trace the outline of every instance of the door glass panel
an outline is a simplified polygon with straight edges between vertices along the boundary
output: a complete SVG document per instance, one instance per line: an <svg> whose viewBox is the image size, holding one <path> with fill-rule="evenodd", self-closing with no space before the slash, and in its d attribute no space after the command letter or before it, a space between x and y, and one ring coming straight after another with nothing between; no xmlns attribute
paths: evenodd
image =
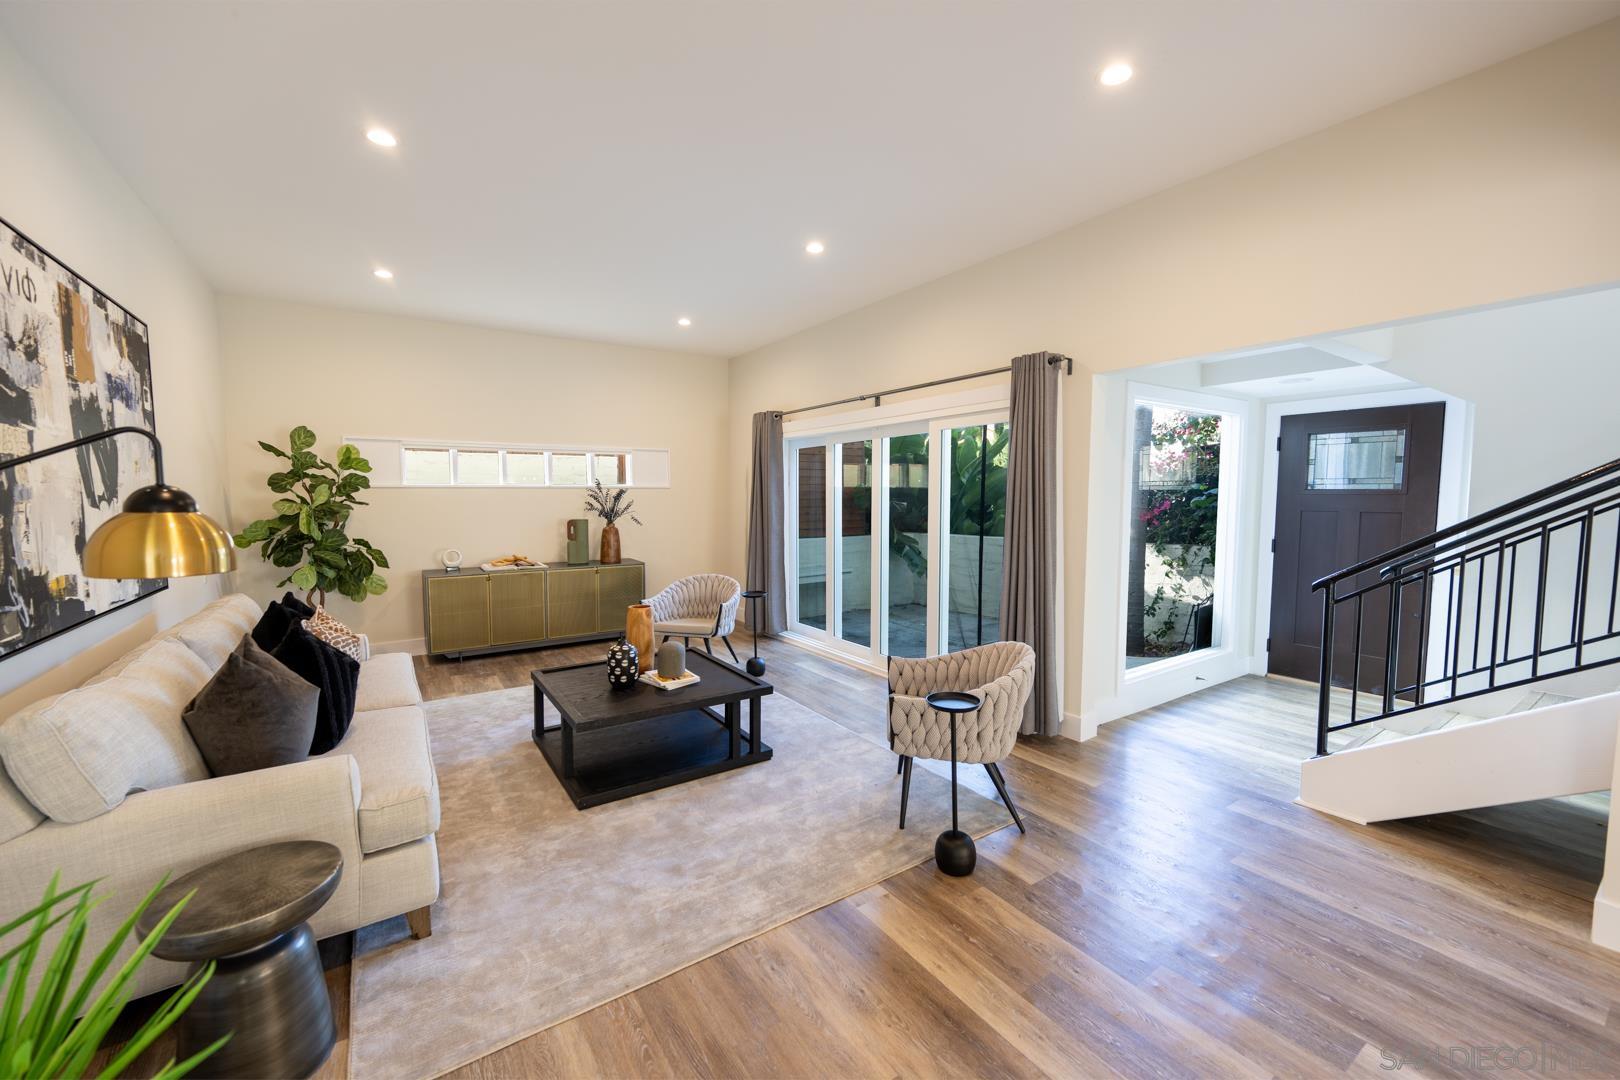
<svg viewBox="0 0 1620 1080"><path fill-rule="evenodd" d="M1405 429L1340 433L1313 433L1309 436L1307 474L1307 488L1311 490L1400 490L1403 486L1406 438Z"/></svg>
<svg viewBox="0 0 1620 1080"><path fill-rule="evenodd" d="M827 626L826 592L828 553L826 518L827 448L823 446L800 447L796 454L797 498L797 539L798 621L807 626L825 630Z"/></svg>
<svg viewBox="0 0 1620 1080"><path fill-rule="evenodd" d="M851 643L868 646L872 641L871 578L872 441L842 443L840 447L839 492L840 519L839 551L841 563L839 576L840 636Z"/></svg>
<svg viewBox="0 0 1620 1080"><path fill-rule="evenodd" d="M888 621L887 653L892 656L920 657L928 654L927 619L929 440L926 434L888 437L889 494L886 508L889 516L885 607Z"/></svg>
<svg viewBox="0 0 1620 1080"><path fill-rule="evenodd" d="M1221 417L1166 406L1141 404L1134 409L1134 422L1126 629L1126 667L1132 668L1212 646Z"/></svg>
<svg viewBox="0 0 1620 1080"><path fill-rule="evenodd" d="M949 531L943 536L945 561L943 623L945 652L953 652L1000 640L1000 611L1009 427L1005 422L952 429L946 432L949 454L945 476Z"/></svg>

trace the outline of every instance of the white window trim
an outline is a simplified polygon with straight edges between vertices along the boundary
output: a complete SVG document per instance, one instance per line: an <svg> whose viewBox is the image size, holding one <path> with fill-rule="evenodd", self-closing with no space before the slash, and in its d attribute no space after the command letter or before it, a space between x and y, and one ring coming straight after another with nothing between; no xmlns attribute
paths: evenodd
<svg viewBox="0 0 1620 1080"><path fill-rule="evenodd" d="M581 491L591 487L591 480L577 484L555 482L553 478L553 454L586 454L586 476L595 476L595 456L624 456L627 481L605 486L630 489L669 488L670 482L637 482L637 455L657 455L663 458L666 478L671 453L668 449L605 444L581 445L555 443L535 444L465 440L422 439L393 436L366 436L344 435L343 442L359 444L391 444L399 455L397 471L400 479L396 482L374 480L370 490L406 489L417 490L467 489L488 490L547 490ZM446 483L404 483L404 453L407 449L445 450L450 453L451 482ZM491 483L458 481L458 455L459 451L497 451L500 456L499 481ZM545 453L546 481L540 484L508 481L507 452Z"/></svg>
<svg viewBox="0 0 1620 1080"><path fill-rule="evenodd" d="M1239 525L1243 508L1244 439L1249 407L1245 401L1208 394L1130 382L1126 389L1126 409L1131 415L1140 404L1161 405L1222 417L1215 579L1211 647L1129 668L1124 647L1129 606L1132 602L1122 585L1116 614L1117 651L1115 676L1120 697L1129 698L1134 690L1145 701L1158 696L1151 688L1164 677L1177 684L1189 673L1211 668L1225 672L1238 654L1238 616L1241 606L1239 575L1242 564ZM1132 507L1131 482L1134 453L1134 426L1127 421L1124 425L1121 537L1130 536ZM1130 545L1122 539L1118 572L1120 582L1129 581ZM1199 681L1210 681L1208 676L1193 675Z"/></svg>
<svg viewBox="0 0 1620 1080"><path fill-rule="evenodd" d="M826 630L802 623L798 616L797 449L823 445L828 455L828 476L834 476L836 449L842 442L873 441L871 581L875 597L887 596L889 515L875 510L889 502L889 463L886 439L897 435L925 434L929 440L928 565L925 589L927 597L926 656L941 655L945 642L941 617L947 593L942 534L937 526L945 519L944 453L939 452L944 433L952 428L1010 422L1010 389L1003 385L909 401L891 406L879 406L784 422L784 580L794 583L788 591L786 635L821 652L834 654L870 671L888 656L889 616L886 608L877 603L872 607L871 646L862 646L842 638L842 611L831 583L841 574L842 558L838 538L841 510L835 495L837 482L829 483L825 516L827 524L825 569Z"/></svg>

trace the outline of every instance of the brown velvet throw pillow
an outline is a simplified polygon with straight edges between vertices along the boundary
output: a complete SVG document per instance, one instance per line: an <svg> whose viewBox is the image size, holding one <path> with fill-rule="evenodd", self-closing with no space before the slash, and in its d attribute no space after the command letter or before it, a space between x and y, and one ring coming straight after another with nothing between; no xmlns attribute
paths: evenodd
<svg viewBox="0 0 1620 1080"><path fill-rule="evenodd" d="M249 634L245 636L218 671L184 710L183 719L212 775L223 776L302 761L308 758L321 691L260 648Z"/></svg>

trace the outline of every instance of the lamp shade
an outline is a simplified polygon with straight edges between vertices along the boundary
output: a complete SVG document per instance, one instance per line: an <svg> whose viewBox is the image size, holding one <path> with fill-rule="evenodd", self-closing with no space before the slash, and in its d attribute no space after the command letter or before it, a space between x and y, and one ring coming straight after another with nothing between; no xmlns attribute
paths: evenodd
<svg viewBox="0 0 1620 1080"><path fill-rule="evenodd" d="M197 508L194 498L179 489L160 484L138 489L127 498L120 513L97 528L87 542L83 557L84 573L90 578L149 579L184 577L224 573L235 569L235 548L229 533Z"/></svg>

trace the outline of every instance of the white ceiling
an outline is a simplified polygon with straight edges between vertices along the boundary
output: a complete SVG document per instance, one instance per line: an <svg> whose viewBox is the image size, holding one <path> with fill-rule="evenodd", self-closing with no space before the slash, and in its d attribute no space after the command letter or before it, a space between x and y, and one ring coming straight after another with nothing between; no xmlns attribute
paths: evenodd
<svg viewBox="0 0 1620 1080"><path fill-rule="evenodd" d="M0 31L9 35L220 289L730 356L1059 230L1101 212L1601 21L1620 13L1620 3L1213 0L1074 2L602 0L598 2L262 3L114 0L70 3L0 3ZM1115 57L1131 60L1138 76L1116 91L1099 87L1095 73ZM400 147L381 152L362 138L373 123L395 130ZM828 243L819 260L803 254L811 236ZM375 264L395 270L391 284L372 278Z"/></svg>

